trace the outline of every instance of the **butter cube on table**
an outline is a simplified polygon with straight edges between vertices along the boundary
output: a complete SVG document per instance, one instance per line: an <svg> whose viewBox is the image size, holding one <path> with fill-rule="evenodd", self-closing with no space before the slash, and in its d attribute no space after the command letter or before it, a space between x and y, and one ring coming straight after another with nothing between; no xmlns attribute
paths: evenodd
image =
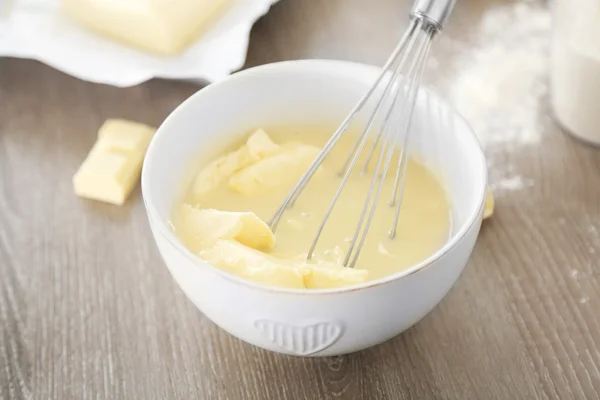
<svg viewBox="0 0 600 400"><path fill-rule="evenodd" d="M73 178L74 190L78 196L101 201L118 205L123 205L139 178L144 157L148 146L156 129L140 123L117 119L112 119L105 122L98 132L98 139L85 160Z"/></svg>

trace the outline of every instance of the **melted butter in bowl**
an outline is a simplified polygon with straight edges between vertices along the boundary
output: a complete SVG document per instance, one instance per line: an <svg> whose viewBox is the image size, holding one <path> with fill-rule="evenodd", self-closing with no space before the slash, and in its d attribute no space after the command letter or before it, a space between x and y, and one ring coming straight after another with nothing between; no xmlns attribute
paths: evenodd
<svg viewBox="0 0 600 400"><path fill-rule="evenodd" d="M341 182L339 173L355 142L355 132L348 132L334 148L291 209L284 213L274 237L264 222L270 219L291 189L314 159L336 128L332 126L291 126L270 128L247 133L238 144L223 152L198 172L191 186L174 211L172 220L175 232L187 248L209 263L252 281L279 287L316 289L349 286L391 275L423 261L446 243L451 233L451 211L447 195L442 185L428 168L411 158L408 164L397 233L393 240L388 237L396 209L388 205L393 190L398 154L394 155L368 235L355 268L344 268L342 264L358 222L371 181L378 153L373 157L365 175L360 173L371 144L366 146L324 229L313 257L310 261L304 260L319 226Z"/></svg>

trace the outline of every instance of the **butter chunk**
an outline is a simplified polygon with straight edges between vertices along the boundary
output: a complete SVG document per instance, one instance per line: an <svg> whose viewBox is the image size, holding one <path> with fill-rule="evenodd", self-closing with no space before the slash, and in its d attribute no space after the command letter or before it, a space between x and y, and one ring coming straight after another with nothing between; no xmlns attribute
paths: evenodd
<svg viewBox="0 0 600 400"><path fill-rule="evenodd" d="M156 129L140 123L117 119L105 121L99 131L97 141L73 178L74 191L78 196L101 201L118 205L123 205L139 178L144 157L148 146Z"/></svg>
<svg viewBox="0 0 600 400"><path fill-rule="evenodd" d="M484 207L483 219L487 219L491 217L493 215L495 206L495 202L492 190L488 188L486 199Z"/></svg>
<svg viewBox="0 0 600 400"><path fill-rule="evenodd" d="M182 222L178 227L186 246L208 263L241 277L262 284L287 288L308 288L312 289L335 288L358 284L367 280L368 271L346 268L341 265L330 262L311 263L297 260L280 255L281 257L267 254L259 250L271 250L275 244L275 237L267 225L254 214L250 212L229 212L210 209L198 209L184 203L179 214Z"/></svg>
<svg viewBox="0 0 600 400"><path fill-rule="evenodd" d="M200 252L199 255L203 260L224 270L254 282L270 286L296 289L300 289L304 288L303 277L306 271L300 268L285 263L273 257L232 240L219 240L215 245Z"/></svg>
<svg viewBox="0 0 600 400"><path fill-rule="evenodd" d="M147 147L151 138L154 134L156 129L141 123L133 122L121 119L109 119L101 126L98 132L99 145L104 149L117 152L130 153L136 152L141 148Z"/></svg>
<svg viewBox="0 0 600 400"><path fill-rule="evenodd" d="M260 129L251 134L246 143L237 150L229 153L210 163L197 174L192 186L192 191L195 198L199 198L213 189L237 172L259 161L265 157L272 155L279 151L280 147L272 141L265 131Z"/></svg>
<svg viewBox="0 0 600 400"><path fill-rule="evenodd" d="M291 143L282 146L279 152L243 169L231 176L228 186L233 190L245 195L250 195L261 192L266 189L279 186L297 181L304 173L316 158L320 152L319 148L313 146L296 143Z"/></svg>
<svg viewBox="0 0 600 400"><path fill-rule="evenodd" d="M320 289L344 287L359 284L365 282L368 277L368 271L364 270L344 267L340 264L319 264L311 265L307 269L311 272L304 275L304 283L306 288L313 289Z"/></svg>
<svg viewBox="0 0 600 400"><path fill-rule="evenodd" d="M199 36L219 14L223 13L228 6L232 4L232 0L62 0L62 5L66 14L81 25L106 36L132 46L155 53L166 55L170 55L178 53Z"/></svg>
<svg viewBox="0 0 600 400"><path fill-rule="evenodd" d="M252 163L252 159L246 145L243 145L240 149L223 156L212 162L200 171L194 180L192 187L192 193L196 199L209 192L236 172L248 166Z"/></svg>
<svg viewBox="0 0 600 400"><path fill-rule="evenodd" d="M275 243L275 239L274 235L265 222L258 218L254 213L248 212L229 212L211 209L198 209L186 204L181 207L182 229L186 230L183 232L185 237L193 238L194 243L189 243L190 248L195 251L211 246L219 240L222 239L234 240L242 244L255 249L270 249L274 247Z"/></svg>
<svg viewBox="0 0 600 400"><path fill-rule="evenodd" d="M266 157L273 155L279 151L280 146L273 142L266 132L261 129L256 131L248 138L247 143L248 150L250 155L253 160L258 161Z"/></svg>

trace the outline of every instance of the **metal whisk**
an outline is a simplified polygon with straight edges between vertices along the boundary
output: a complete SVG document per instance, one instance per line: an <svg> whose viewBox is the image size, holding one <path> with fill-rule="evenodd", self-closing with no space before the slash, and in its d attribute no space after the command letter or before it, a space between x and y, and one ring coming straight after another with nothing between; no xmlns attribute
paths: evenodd
<svg viewBox="0 0 600 400"><path fill-rule="evenodd" d="M315 160L287 196L269 223L270 228L275 231L284 212L293 205L321 164L374 93L378 87L383 87L382 95L376 100L376 104L354 146L340 171L341 182L329 207L318 229L307 255L307 260L312 257L322 232L363 150L370 138L374 141L368 151L366 160L360 172L365 173L378 145L381 146L369 188L359 220L343 264L347 267L354 267L364 243L386 178L397 143L402 141L392 195L388 205L395 208L394 219L388 236L393 239L396 233L403 194L405 176L408 163L407 145L411 128L411 123L420 81L433 38L441 29L453 8L456 0L416 0L410 13L411 22L409 27L385 64L374 84L360 100L331 137ZM384 116L375 134L374 128L382 111Z"/></svg>

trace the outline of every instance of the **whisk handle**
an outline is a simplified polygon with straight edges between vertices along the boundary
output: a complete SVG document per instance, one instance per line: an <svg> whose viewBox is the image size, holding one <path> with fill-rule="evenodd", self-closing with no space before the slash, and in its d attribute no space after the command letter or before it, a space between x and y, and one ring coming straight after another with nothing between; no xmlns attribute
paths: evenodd
<svg viewBox="0 0 600 400"><path fill-rule="evenodd" d="M410 14L412 18L419 18L424 20L435 27L437 30L441 30L453 9L456 0L415 0Z"/></svg>

